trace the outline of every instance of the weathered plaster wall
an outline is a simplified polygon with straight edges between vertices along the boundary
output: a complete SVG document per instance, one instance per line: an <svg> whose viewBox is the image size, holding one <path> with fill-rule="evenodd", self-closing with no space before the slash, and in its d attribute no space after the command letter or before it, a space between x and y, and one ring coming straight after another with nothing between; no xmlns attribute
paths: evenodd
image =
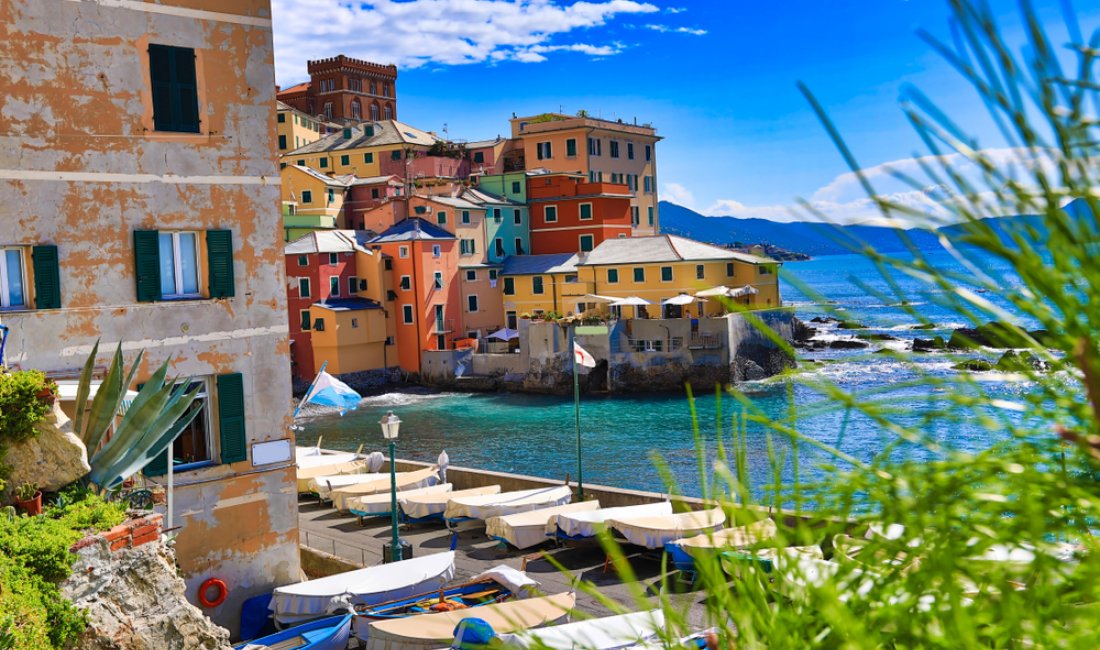
<svg viewBox="0 0 1100 650"><path fill-rule="evenodd" d="M5 57L0 57L0 112L5 118L0 140L0 199L7 213L0 221L0 245L55 244L59 250L62 309L0 313L0 320L12 328L7 362L52 371L78 369L97 338L103 341L99 363L105 365L119 340L129 361L143 348L148 354L137 379L144 380L163 360L171 360L173 374L201 377L237 371L244 375L247 434L251 442L288 437L290 382L278 177L274 163L274 83L269 1L265 0L206 0L100 3L62 0L0 0ZM244 598L298 578L297 522L292 469L283 466L255 468L247 461L178 473L175 504L179 562L192 597L200 582L216 575L232 586L229 600L210 614L221 624L234 628ZM202 230L230 228L234 246L235 298L137 304L134 275L133 230ZM154 133L146 49L149 42L195 48L202 133Z"/></svg>

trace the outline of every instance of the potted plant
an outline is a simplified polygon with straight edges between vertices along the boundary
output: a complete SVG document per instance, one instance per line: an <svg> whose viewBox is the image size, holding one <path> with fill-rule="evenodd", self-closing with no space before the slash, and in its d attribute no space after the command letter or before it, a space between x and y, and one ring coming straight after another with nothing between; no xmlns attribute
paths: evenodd
<svg viewBox="0 0 1100 650"><path fill-rule="evenodd" d="M38 516L42 511L41 492L35 483L24 483L16 487L15 494L17 507L23 512L30 516Z"/></svg>

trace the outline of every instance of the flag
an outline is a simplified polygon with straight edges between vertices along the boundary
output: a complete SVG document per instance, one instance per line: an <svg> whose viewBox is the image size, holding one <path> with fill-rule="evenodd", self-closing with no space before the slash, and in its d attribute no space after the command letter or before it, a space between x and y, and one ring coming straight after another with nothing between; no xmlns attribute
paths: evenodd
<svg viewBox="0 0 1100 650"><path fill-rule="evenodd" d="M576 363L586 367L596 367L596 362L593 356L575 341L574 340L573 347L575 362Z"/></svg>
<svg viewBox="0 0 1100 650"><path fill-rule="evenodd" d="M339 408L342 416L347 410L353 410L357 408L362 398L358 393L347 385L326 372L322 371L315 380L312 387L303 399L302 403L311 403Z"/></svg>

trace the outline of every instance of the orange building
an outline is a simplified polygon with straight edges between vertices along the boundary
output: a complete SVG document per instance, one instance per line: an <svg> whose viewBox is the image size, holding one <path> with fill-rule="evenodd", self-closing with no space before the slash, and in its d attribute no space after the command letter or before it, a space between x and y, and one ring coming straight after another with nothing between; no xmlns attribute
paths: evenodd
<svg viewBox="0 0 1100 650"><path fill-rule="evenodd" d="M380 250L391 258L395 299L391 304L396 316L396 339L400 367L409 372L421 372L422 350L445 350L452 346L456 328L461 319L457 239L453 234L423 219L412 217L399 222L367 242L371 250Z"/></svg>
<svg viewBox="0 0 1100 650"><path fill-rule="evenodd" d="M583 175L564 173L527 173L527 199L529 207L531 255L588 252L605 240L630 237L632 233L631 218L631 194L626 186L610 183L588 182Z"/></svg>

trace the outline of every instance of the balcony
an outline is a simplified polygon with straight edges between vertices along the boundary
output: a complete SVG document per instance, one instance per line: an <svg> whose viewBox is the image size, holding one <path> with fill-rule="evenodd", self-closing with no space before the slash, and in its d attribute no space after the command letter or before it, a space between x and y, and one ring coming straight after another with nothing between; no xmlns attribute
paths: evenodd
<svg viewBox="0 0 1100 650"><path fill-rule="evenodd" d="M454 331L454 323L453 319L435 319L434 323L433 332L435 334L439 334L450 333Z"/></svg>

